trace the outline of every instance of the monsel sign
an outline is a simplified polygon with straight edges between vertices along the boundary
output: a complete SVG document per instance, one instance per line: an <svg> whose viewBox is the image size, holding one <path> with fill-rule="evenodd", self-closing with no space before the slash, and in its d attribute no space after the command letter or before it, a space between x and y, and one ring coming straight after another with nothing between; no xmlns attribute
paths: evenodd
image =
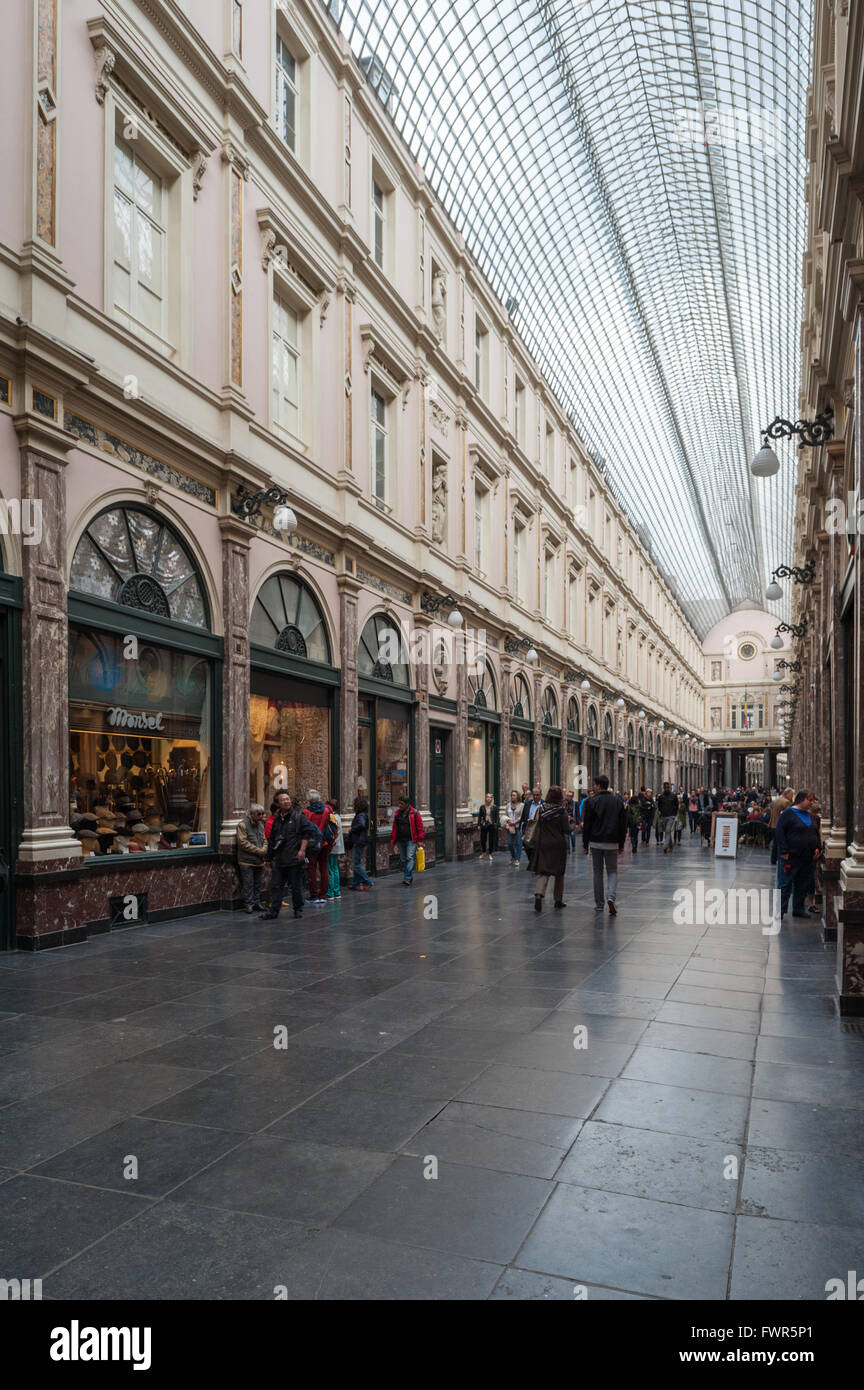
<svg viewBox="0 0 864 1390"><path fill-rule="evenodd" d="M110 726L133 729L158 731L163 729L163 712L151 714L141 711L135 713L120 707L113 707L108 710L107 721Z"/></svg>

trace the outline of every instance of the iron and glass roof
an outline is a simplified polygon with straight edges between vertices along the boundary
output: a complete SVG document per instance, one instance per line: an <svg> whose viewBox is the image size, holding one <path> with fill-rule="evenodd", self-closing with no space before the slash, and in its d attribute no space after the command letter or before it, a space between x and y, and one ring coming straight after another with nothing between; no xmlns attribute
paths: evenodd
<svg viewBox="0 0 864 1390"><path fill-rule="evenodd" d="M327 7L429 181L517 328L665 575L700 636L742 600L761 600L771 571L791 556L795 457L789 444L778 476L754 480L748 466L764 427L776 414L796 414L805 222L803 146L811 19L808 5L780 0L366 0L331 0Z"/></svg>

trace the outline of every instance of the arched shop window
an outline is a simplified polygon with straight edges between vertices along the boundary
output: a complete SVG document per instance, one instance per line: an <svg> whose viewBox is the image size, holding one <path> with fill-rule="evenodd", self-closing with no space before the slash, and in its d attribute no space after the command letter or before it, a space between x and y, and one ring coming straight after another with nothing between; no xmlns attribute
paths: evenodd
<svg viewBox="0 0 864 1390"><path fill-rule="evenodd" d="M596 711L593 706L588 709L587 732L589 738L598 738L598 721Z"/></svg>
<svg viewBox="0 0 864 1390"><path fill-rule="evenodd" d="M338 758L332 756L335 745L335 697L340 672L331 665L331 647L324 613L315 595L303 579L289 571L269 576L256 595L250 619L250 800L269 806L276 792L284 790L305 800L311 788L324 796L337 793Z"/></svg>
<svg viewBox="0 0 864 1390"><path fill-rule="evenodd" d="M578 702L572 696L568 703L568 708L567 729L568 735L579 735L580 731L580 720Z"/></svg>
<svg viewBox="0 0 864 1390"><path fill-rule="evenodd" d="M500 783L499 734L500 718L493 671L488 661L480 661L468 673L469 706L467 763L468 767L468 803L476 814L488 791L496 802L500 800L499 787Z"/></svg>
<svg viewBox="0 0 864 1390"><path fill-rule="evenodd" d="M511 692L510 763L510 789L520 791L523 783L532 784L535 773L533 755L533 726L531 722L531 698L527 680L520 671L512 677Z"/></svg>
<svg viewBox="0 0 864 1390"><path fill-rule="evenodd" d="M522 673L517 673L513 679L513 698L511 713L514 718L531 720L531 701L529 689L526 679Z"/></svg>
<svg viewBox="0 0 864 1390"><path fill-rule="evenodd" d="M323 615L316 599L309 588L293 574L282 573L272 576L264 583L255 600L250 623L250 641L265 646L271 646L286 655L326 663L330 663L330 647Z"/></svg>
<svg viewBox="0 0 864 1390"><path fill-rule="evenodd" d="M558 726L558 703L552 687L548 687L544 693L542 709L542 722L543 726L549 728Z"/></svg>
<svg viewBox="0 0 864 1390"><path fill-rule="evenodd" d="M373 679L408 688L411 684L409 666L406 658L405 645L398 627L386 614L375 614L366 622L360 639L358 655L358 676Z"/></svg>
<svg viewBox="0 0 864 1390"><path fill-rule="evenodd" d="M212 765L215 745L214 698L221 641L209 632L210 617L203 580L186 544L169 521L146 508L112 506L91 521L78 542L71 565L69 614L70 820L87 857L187 850L204 851L213 846L219 808L219 778Z"/></svg>
<svg viewBox="0 0 864 1390"><path fill-rule="evenodd" d="M383 853L400 794L413 795L412 739L413 735L413 701L410 668L402 635L396 622L384 613L371 615L364 625L358 646L358 683L359 687L358 744L356 790L368 798ZM369 853L369 865L375 867L375 844L373 840ZM346 789L346 797L353 796L355 788Z"/></svg>
<svg viewBox="0 0 864 1390"><path fill-rule="evenodd" d="M187 548L169 523L147 510L130 507L115 507L102 512L89 524L77 545L73 559L70 582L71 589L158 616L204 628L210 625L203 588Z"/></svg>
<svg viewBox="0 0 864 1390"><path fill-rule="evenodd" d="M553 689L550 685L543 693L541 720L542 724L541 747L541 783L545 794L550 786L559 784L561 774L559 712L558 702Z"/></svg>
<svg viewBox="0 0 864 1390"><path fill-rule="evenodd" d="M484 662L480 668L474 667L468 675L469 704L478 710L498 711L498 705L494 677L491 667L488 662Z"/></svg>
<svg viewBox="0 0 864 1390"><path fill-rule="evenodd" d="M608 745L612 745L614 742L613 726L611 716L607 714L604 721L604 742Z"/></svg>

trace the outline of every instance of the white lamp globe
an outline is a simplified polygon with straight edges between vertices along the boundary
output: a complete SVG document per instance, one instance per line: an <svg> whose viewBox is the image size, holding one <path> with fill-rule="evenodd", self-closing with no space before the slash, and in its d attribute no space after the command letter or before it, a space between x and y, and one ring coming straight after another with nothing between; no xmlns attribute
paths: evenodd
<svg viewBox="0 0 864 1390"><path fill-rule="evenodd" d="M621 709L625 708L625 701L621 698L616 699L616 708Z"/></svg>
<svg viewBox="0 0 864 1390"><path fill-rule="evenodd" d="M783 649L783 639L779 634L775 634L770 643L770 647L775 650Z"/></svg>
<svg viewBox="0 0 864 1390"><path fill-rule="evenodd" d="M765 598L769 601L775 601L783 598L783 589L776 581L772 581L767 587L765 591Z"/></svg>
<svg viewBox="0 0 864 1390"><path fill-rule="evenodd" d="M273 524L276 531L288 534L293 533L297 528L297 519L296 515L291 507L286 504L275 507L274 514Z"/></svg>
<svg viewBox="0 0 864 1390"><path fill-rule="evenodd" d="M529 663L534 664L538 663L539 657L537 651L532 645L526 654L526 659Z"/></svg>
<svg viewBox="0 0 864 1390"><path fill-rule="evenodd" d="M783 672L778 670L773 674L773 680L776 682L782 681L783 676Z"/></svg>
<svg viewBox="0 0 864 1390"><path fill-rule="evenodd" d="M581 691L587 692L591 690L590 681L586 678L581 682L580 687Z"/></svg>
<svg viewBox="0 0 864 1390"><path fill-rule="evenodd" d="M661 720L658 723L658 729L662 730L665 729L665 722Z"/></svg>
<svg viewBox="0 0 864 1390"><path fill-rule="evenodd" d="M764 443L752 460L750 466L751 473L757 477L765 477L772 476L777 473L780 467L780 461L775 453L768 443Z"/></svg>
<svg viewBox="0 0 864 1390"><path fill-rule="evenodd" d="M646 716L646 713L643 708L638 711L638 718L643 720Z"/></svg>
<svg viewBox="0 0 864 1390"><path fill-rule="evenodd" d="M450 626L455 629L460 629L463 625L463 617L458 608L454 608L449 615L447 621Z"/></svg>

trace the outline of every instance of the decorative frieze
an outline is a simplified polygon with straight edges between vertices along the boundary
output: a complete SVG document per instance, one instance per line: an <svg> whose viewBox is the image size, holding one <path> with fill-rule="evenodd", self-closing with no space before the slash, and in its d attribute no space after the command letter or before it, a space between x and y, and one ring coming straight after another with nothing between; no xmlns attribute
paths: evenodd
<svg viewBox="0 0 864 1390"><path fill-rule="evenodd" d="M412 602L412 597L410 593L401 589L387 581L379 578L358 565L357 572L357 579L381 593L386 595L406 605L410 606Z"/></svg>
<svg viewBox="0 0 864 1390"><path fill-rule="evenodd" d="M136 447L108 431L85 420L68 410L64 415L64 428L79 439L135 468L204 502L215 508L217 501L216 491L210 486Z"/></svg>

